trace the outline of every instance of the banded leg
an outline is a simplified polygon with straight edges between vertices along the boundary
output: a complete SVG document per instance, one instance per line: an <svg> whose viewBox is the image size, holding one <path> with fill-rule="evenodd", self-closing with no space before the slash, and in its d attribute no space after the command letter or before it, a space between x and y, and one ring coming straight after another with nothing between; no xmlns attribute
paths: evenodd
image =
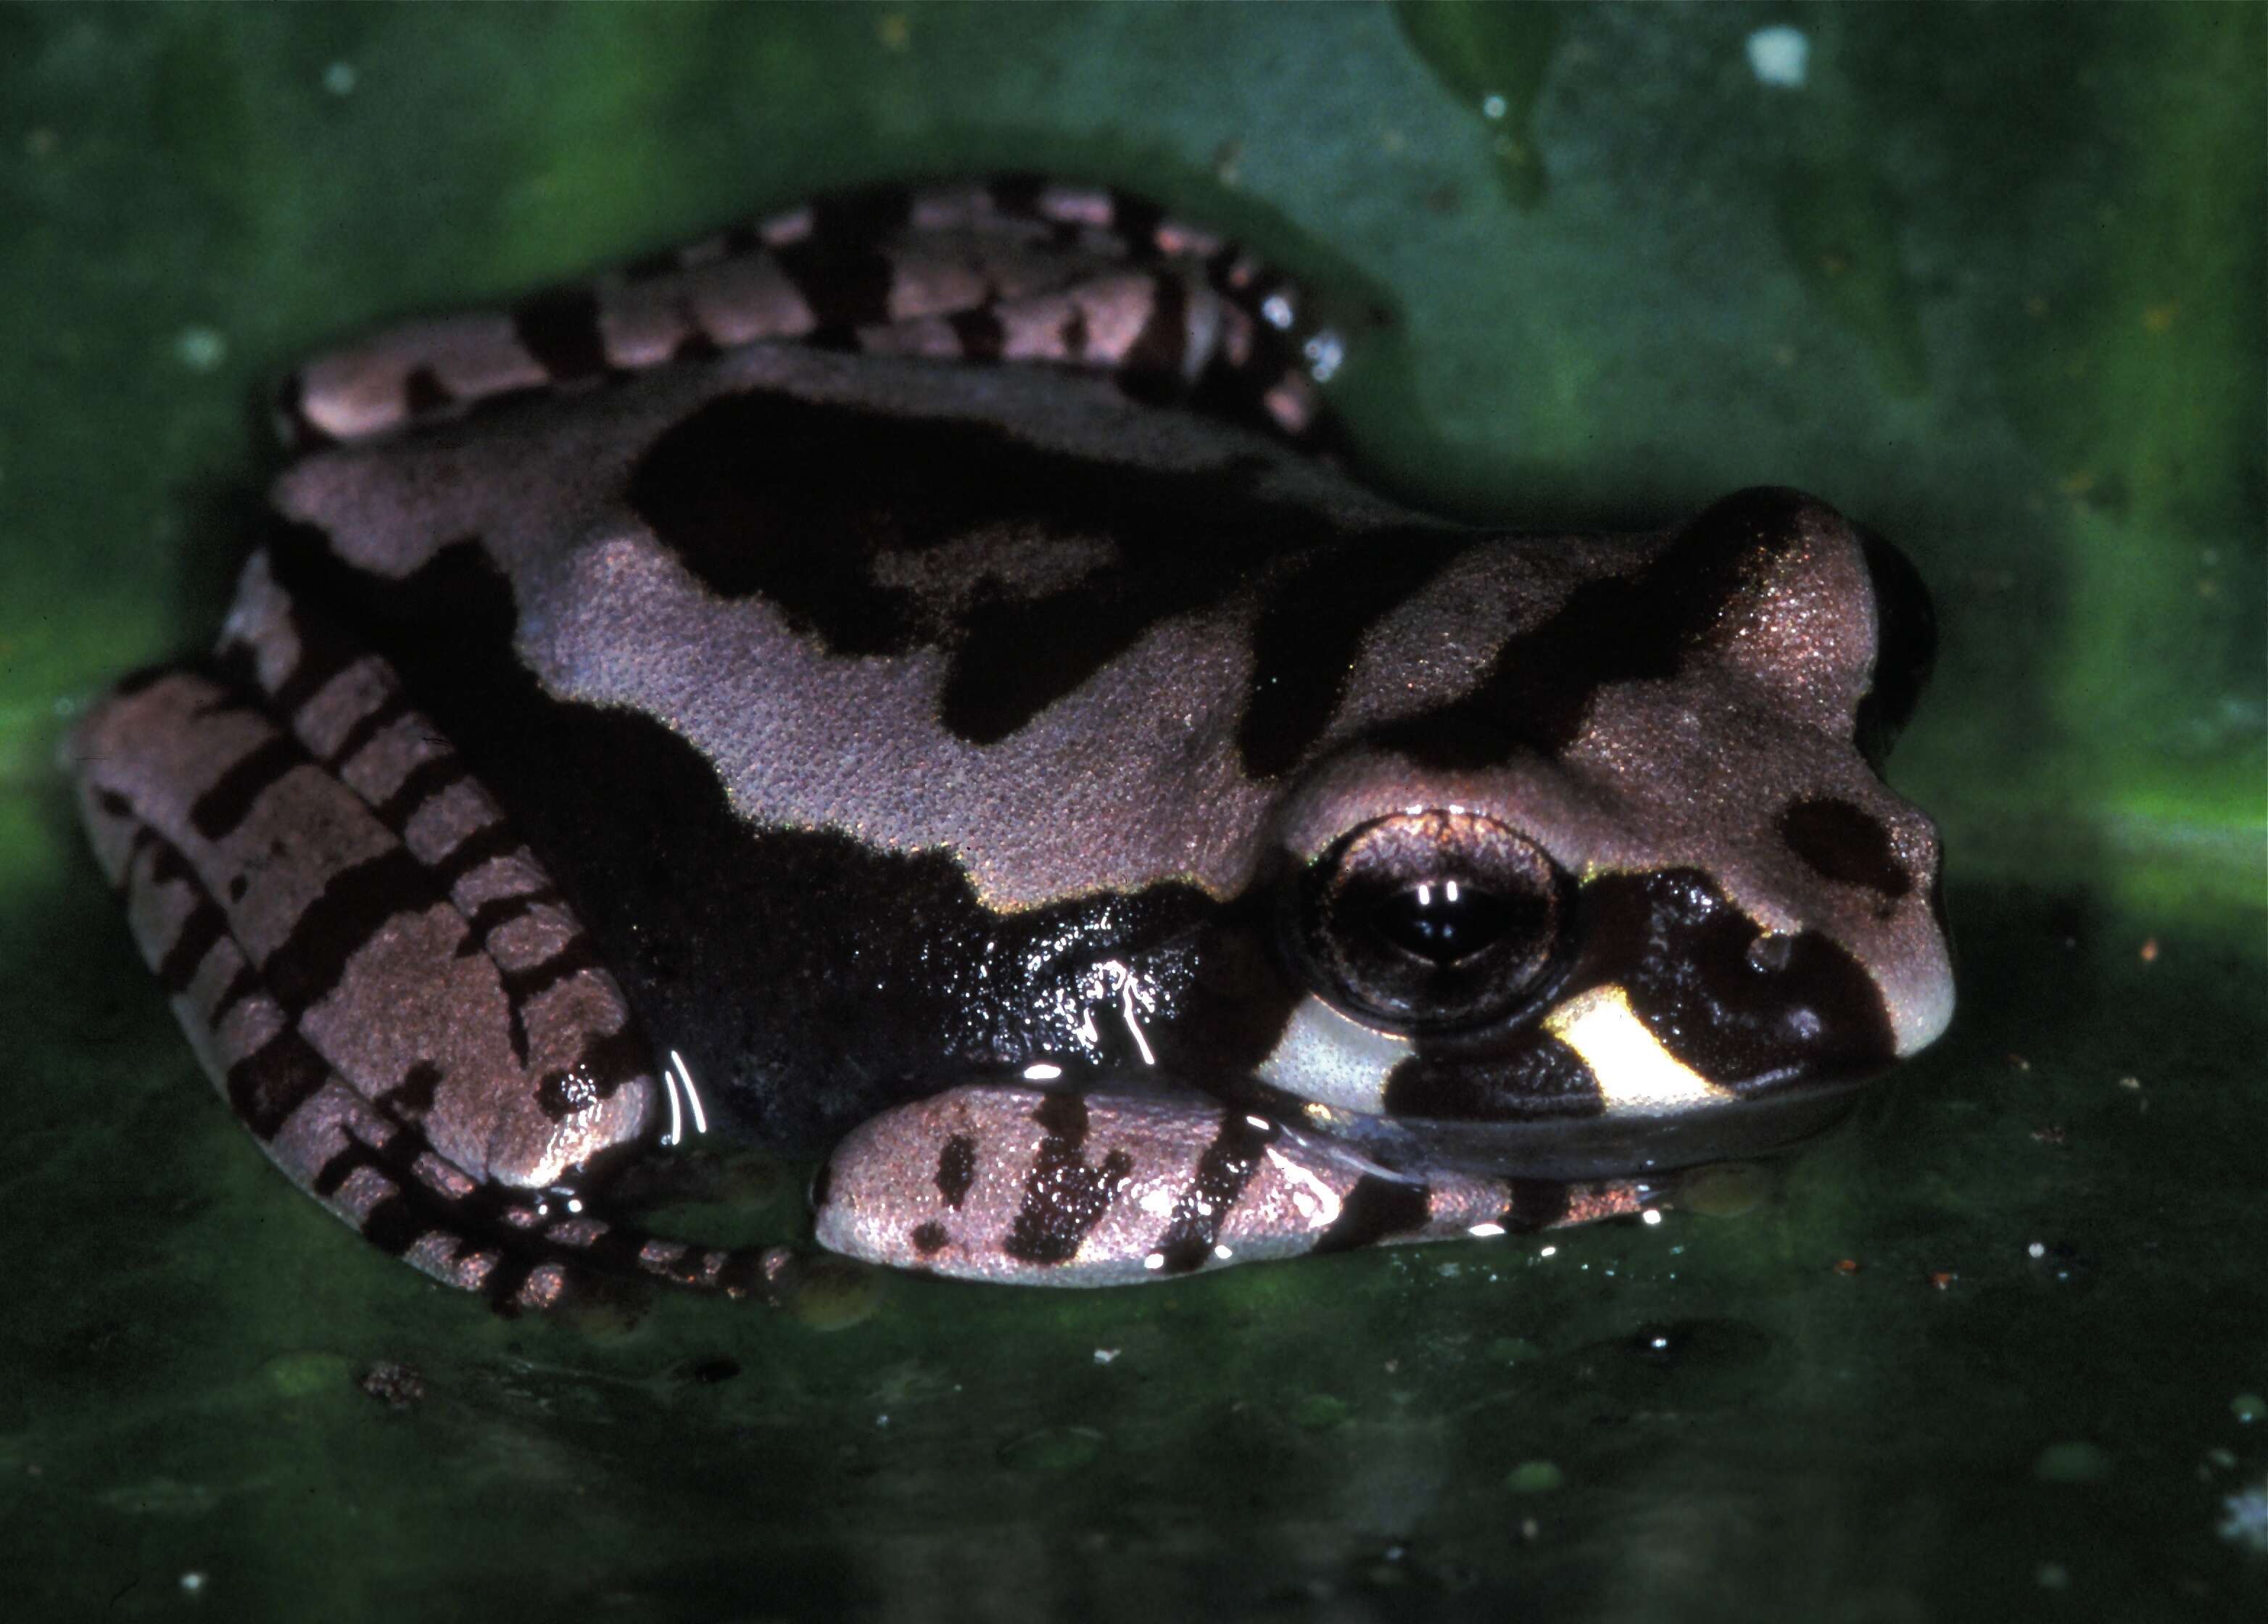
<svg viewBox="0 0 2268 1624"><path fill-rule="evenodd" d="M286 440L302 445L362 439L505 393L577 385L759 341L792 341L966 363L1040 363L1109 371L1142 393L1193 396L1297 438L1317 424L1316 382L1337 365L1338 340L1308 323L1299 288L1234 246L1117 191L1005 176L984 183L869 189L786 211L578 287L537 296L509 312L413 322L316 360L287 382L280 408Z"/></svg>
<svg viewBox="0 0 2268 1624"><path fill-rule="evenodd" d="M1532 1231L1634 1213L1661 1203L1660 1192L1638 1179L1523 1180L1450 1173L1419 1180L1388 1173L1347 1150L1198 1094L1116 1096L976 1084L899 1107L863 1124L838 1146L821 1183L815 1233L821 1246L875 1263L1003 1283L1090 1287L1169 1278L1217 1266L1363 1246Z"/></svg>
<svg viewBox="0 0 2268 1624"><path fill-rule="evenodd" d="M438 1279L518 1307L549 1306L581 1262L738 1292L760 1283L761 1260L644 1238L585 1216L572 1186L599 1161L651 1134L659 1085L622 996L546 876L448 746L409 708L384 662L342 647L301 616L254 557L225 636L223 672L172 671L122 687L89 716L76 738L81 809L100 864L125 893L132 930L205 1067L232 1108L287 1175L366 1237Z"/></svg>

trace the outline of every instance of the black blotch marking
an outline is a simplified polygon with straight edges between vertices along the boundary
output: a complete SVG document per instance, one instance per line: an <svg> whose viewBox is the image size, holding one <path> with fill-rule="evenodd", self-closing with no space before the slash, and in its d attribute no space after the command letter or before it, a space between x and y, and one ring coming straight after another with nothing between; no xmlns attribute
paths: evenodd
<svg viewBox="0 0 2268 1624"><path fill-rule="evenodd" d="M909 1238L915 1249L924 1256L929 1256L942 1249L949 1241L949 1234L942 1224L932 1220L917 1225L909 1231Z"/></svg>
<svg viewBox="0 0 2268 1624"><path fill-rule="evenodd" d="M409 771L388 797L371 808L376 817L390 829L399 834L424 805L471 777L470 771L453 752L445 752L428 758Z"/></svg>
<svg viewBox="0 0 2268 1624"><path fill-rule="evenodd" d="M429 1060L420 1060L410 1064L399 1084L379 1095L373 1103L391 1113L413 1122L421 1120L432 1110L442 1076L439 1067Z"/></svg>
<svg viewBox="0 0 2268 1624"><path fill-rule="evenodd" d="M1085 360L1090 339L1089 328L1083 309L1074 305L1060 324L1057 334L1057 341L1064 356L1068 360L1075 362Z"/></svg>
<svg viewBox="0 0 2268 1624"><path fill-rule="evenodd" d="M595 1105L600 1098L593 1079L578 1067L548 1073L538 1084L536 1093L538 1106L550 1121L557 1121Z"/></svg>
<svg viewBox="0 0 2268 1624"><path fill-rule="evenodd" d="M235 1113L263 1143L271 1140L287 1120L323 1084L328 1075L328 1064L288 1022L259 1047L232 1063L221 1079L222 1089ZM152 827L142 824L136 832L136 847L152 850L151 878L155 883L185 883L193 888L197 911L220 915L220 910L186 858ZM257 988L241 987L248 971L232 980L208 1025L217 1030L221 1016L239 998Z"/></svg>
<svg viewBox="0 0 2268 1624"><path fill-rule="evenodd" d="M1533 1027L1468 1044L1420 1038L1416 1053L1397 1063L1388 1074L1384 1093L1385 1109L1393 1116L1476 1121L1513 1121L1598 1116L1606 1108L1596 1078L1580 1054L1557 1038Z"/></svg>
<svg viewBox="0 0 2268 1624"><path fill-rule="evenodd" d="M153 970L168 996L177 996L187 990L210 950L227 935L226 918L219 907L209 900L199 900L182 921L173 942Z"/></svg>
<svg viewBox="0 0 2268 1624"><path fill-rule="evenodd" d="M330 1072L327 1064L293 1026L285 1025L259 1048L230 1065L224 1082L225 1091L237 1114L263 1143L272 1140L291 1114L322 1085Z"/></svg>
<svg viewBox="0 0 2268 1624"><path fill-rule="evenodd" d="M857 328L886 324L890 319L889 298L895 281L895 263L888 254L866 247L828 240L815 232L811 238L775 249L774 258L812 313L816 327L809 341L830 348L845 348Z"/></svg>
<svg viewBox="0 0 2268 1624"><path fill-rule="evenodd" d="M210 900L201 877L181 852L161 836L153 827L144 826L137 833L135 847L136 852L146 850L151 853L147 878L150 884L162 887L182 882L189 883L198 893L202 900Z"/></svg>
<svg viewBox="0 0 2268 1624"><path fill-rule="evenodd" d="M1008 172L995 175L986 184L985 188L996 209L1004 215L1029 219L1041 218L1041 200L1048 181L1045 176L1036 172Z"/></svg>
<svg viewBox="0 0 2268 1624"><path fill-rule="evenodd" d="M1180 1194L1158 1249L1163 1258L1162 1271L1167 1274L1189 1273L1203 1266L1211 1257L1226 1219L1260 1163L1262 1155L1280 1132L1275 1124L1233 1109L1225 1113L1215 1137L1202 1154L1190 1185Z"/></svg>
<svg viewBox="0 0 2268 1624"><path fill-rule="evenodd" d="M364 1238L390 1255L399 1257L407 1252L419 1238L438 1228L430 1205L398 1189L377 1201L368 1210L358 1225ZM446 1226L443 1231L455 1238L454 1226Z"/></svg>
<svg viewBox="0 0 2268 1624"><path fill-rule="evenodd" d="M672 349L672 360L679 362L698 362L712 358L723 353L721 346L711 334L696 326L690 328Z"/></svg>
<svg viewBox="0 0 2268 1624"><path fill-rule="evenodd" d="M276 413L281 437L287 450L293 452L311 451L335 444L334 437L316 424L306 413L304 375L294 371L279 386L276 401Z"/></svg>
<svg viewBox="0 0 2268 1624"><path fill-rule="evenodd" d="M1151 278L1152 298L1145 322L1120 363L1120 378L1130 393L1145 399L1170 399L1180 387L1188 344L1188 287L1179 276L1160 273Z"/></svg>
<svg viewBox="0 0 2268 1624"><path fill-rule="evenodd" d="M406 849L395 846L377 856L335 872L293 924L285 940L269 954L261 967L278 1003L293 1017L320 1001L336 987L351 959L396 913L419 912L440 900L431 875Z"/></svg>
<svg viewBox="0 0 2268 1624"><path fill-rule="evenodd" d="M647 1255L653 1238L639 1231L609 1224L592 1231L585 1219L578 1216L563 1218L545 1226L542 1232L546 1242L571 1253L578 1260L618 1275L656 1275L673 1280L689 1281L696 1276L701 1252L684 1243L668 1240L656 1255Z"/></svg>
<svg viewBox="0 0 2268 1624"><path fill-rule="evenodd" d="M1429 1193L1425 1186L1367 1173L1359 1178L1343 1201L1340 1214L1318 1238L1313 1249L1317 1253L1348 1251L1424 1227L1429 1213Z"/></svg>
<svg viewBox="0 0 2268 1624"><path fill-rule="evenodd" d="M308 1191L319 1198L328 1201L337 1194L355 1171L364 1166L380 1167L379 1159L371 1149L359 1142L350 1139L342 1148L329 1157L307 1183Z"/></svg>
<svg viewBox="0 0 2268 1624"><path fill-rule="evenodd" d="M1632 1010L1670 1054L1703 1077L1746 1095L1791 1083L1852 1079L1885 1069L1895 1057L1895 1038L1880 990L1856 958L1823 934L1808 929L1787 935L1785 966L1769 973L1757 970L1749 954L1759 930L1698 870L1672 870L1653 874L1602 876L1583 887L1585 938L1568 991L1612 981L1625 988Z"/></svg>
<svg viewBox="0 0 2268 1624"><path fill-rule="evenodd" d="M1850 802L1836 797L1818 797L1794 802L1785 811L1779 826L1782 837L1800 859L1826 879L1867 888L1890 900L1902 898L1911 890L1911 877L1896 859L1889 830L1881 821Z"/></svg>
<svg viewBox="0 0 2268 1624"><path fill-rule="evenodd" d="M500 1317L512 1318L522 1311L518 1297L537 1267L549 1260L539 1253L522 1251L505 1253L499 1257L479 1288L481 1296Z"/></svg>
<svg viewBox="0 0 2268 1624"><path fill-rule="evenodd" d="M587 1034L575 1062L564 1071L550 1073L540 1082L535 1094L539 1107L555 1122L610 1097L629 1079L655 1072L654 1051L635 1019L613 1032Z"/></svg>
<svg viewBox="0 0 2268 1624"><path fill-rule="evenodd" d="M1289 611L1270 620L1251 680L1251 702L1268 720L1239 734L1260 772L1282 770L1313 749L1340 698L1348 650L1406 593L1481 534L1421 521L1351 530L1318 508L1259 495L1260 455L1185 473L1116 467L1034 446L994 424L946 419L898 418L773 393L752 393L716 400L660 437L633 474L630 503L709 591L725 598L762 597L837 654L871 657L936 649L948 657L941 721L971 743L998 743L1094 676L1160 621L1218 606L1242 592L1268 602L1278 577L1296 570L1303 604L1327 621L1317 646L1301 641ZM889 563L974 540L990 550L990 563L944 590L920 590L884 579ZM1059 563L1064 545L1107 543L1105 557L1067 582ZM1409 560L1387 566L1392 589L1373 599L1333 581L1371 582L1383 560Z"/></svg>
<svg viewBox="0 0 2268 1624"><path fill-rule="evenodd" d="M1238 743L1248 771L1265 777L1286 772L1324 731L1344 694L1363 639L1371 628L1430 581L1469 544L1463 536L1408 538L1401 545L1373 554L1357 569L1339 555L1326 556L1293 576L1264 601L1252 634L1255 659L1266 679L1256 684L1238 727Z"/></svg>
<svg viewBox="0 0 2268 1624"><path fill-rule="evenodd" d="M357 651L340 638L329 624L295 605L285 620L299 649L291 670L268 693L264 714L291 718L359 657ZM255 660L248 644L232 645L220 660L226 682L243 694L262 692Z"/></svg>
<svg viewBox="0 0 2268 1624"><path fill-rule="evenodd" d="M261 982L248 964L243 964L215 999L206 1019L207 1026L217 1032L239 1003L261 989Z"/></svg>
<svg viewBox="0 0 2268 1624"><path fill-rule="evenodd" d="M1692 652L1711 639L1727 608L1762 568L1800 541L1804 519L1819 504L1797 491L1762 487L1726 497L1693 519L1650 560L1629 574L1594 578L1576 587L1548 621L1503 643L1488 674L1464 697L1382 731L1381 741L1438 770L1469 769L1498 761L1515 746L1561 753L1578 734L1593 696L1609 684L1675 678Z"/></svg>
<svg viewBox="0 0 2268 1624"><path fill-rule="evenodd" d="M550 957L534 965L513 970L499 970L507 996L516 1007L529 1004L567 979L588 970L601 968L601 961L595 945L586 934L578 933Z"/></svg>
<svg viewBox="0 0 2268 1624"><path fill-rule="evenodd" d="M1568 1186L1554 1179L1516 1179L1511 1181L1510 1198L1499 1221L1510 1232L1523 1233L1546 1228L1564 1221L1571 1207Z"/></svg>
<svg viewBox="0 0 2268 1624"><path fill-rule="evenodd" d="M586 1035L576 1066L595 1078L601 1099L610 1097L621 1084L655 1069L652 1048L633 1018L615 1030Z"/></svg>
<svg viewBox="0 0 2268 1624"><path fill-rule="evenodd" d="M569 289L540 295L524 303L513 313L513 329L519 341L555 383L600 375L608 370L600 325L600 304L594 294L586 289Z"/></svg>
<svg viewBox="0 0 2268 1624"><path fill-rule="evenodd" d="M404 379L402 400L404 410L411 417L421 416L445 409L455 402L456 397L430 365L421 365L412 370Z"/></svg>
<svg viewBox="0 0 2268 1624"><path fill-rule="evenodd" d="M431 870L438 884L446 891L488 862L519 852L525 843L509 819L500 819L471 832L434 863Z"/></svg>
<svg viewBox="0 0 2268 1624"><path fill-rule="evenodd" d="M482 904L466 919L470 937L482 944L499 930L531 914L537 907L560 904L562 900L556 887L544 886L530 892L492 899Z"/></svg>
<svg viewBox="0 0 2268 1624"><path fill-rule="evenodd" d="M209 841L220 841L243 824L260 797L293 768L309 759L291 737L276 733L236 760L216 783L190 806L189 819L198 834Z"/></svg>
<svg viewBox="0 0 2268 1624"><path fill-rule="evenodd" d="M954 1135L947 1138L940 1151L935 1179L936 1186L948 1208L958 1209L973 1185L976 1172L976 1143L973 1138L965 1135Z"/></svg>
<svg viewBox="0 0 2268 1624"><path fill-rule="evenodd" d="M337 768L350 762L379 735L412 712L407 695L397 689L387 695L351 724L325 760L331 766Z"/></svg>
<svg viewBox="0 0 2268 1624"><path fill-rule="evenodd" d="M567 1068L549 1072L537 1083L534 1099L547 1118L556 1122L605 1100L632 1077L652 1075L656 1069L652 1048L635 1020L614 1031L587 1034L575 1062ZM520 1063L526 1064L526 1038L518 1003L512 1005L512 1040Z"/></svg>
<svg viewBox="0 0 2268 1624"><path fill-rule="evenodd" d="M976 306L953 312L947 319L965 361L978 364L997 363L1002 356L1005 336L998 314L988 306Z"/></svg>
<svg viewBox="0 0 2268 1624"><path fill-rule="evenodd" d="M1087 1232L1101 1220L1133 1168L1125 1151L1112 1150L1098 1165L1089 1166L1083 1156L1088 1118L1085 1101L1074 1093L1047 1095L1031 1118L1044 1132L1027 1179L1024 1199L1002 1251L1022 1262L1053 1265L1074 1258Z"/></svg>
<svg viewBox="0 0 2268 1624"><path fill-rule="evenodd" d="M811 204L812 225L810 239L832 246L869 247L902 231L910 222L915 193L908 187L885 184L851 189L819 199Z"/></svg>
<svg viewBox="0 0 2268 1624"><path fill-rule="evenodd" d="M1157 258L1157 233L1166 217L1162 206L1151 200L1113 189L1109 194L1112 228L1123 242L1130 258L1137 260Z"/></svg>

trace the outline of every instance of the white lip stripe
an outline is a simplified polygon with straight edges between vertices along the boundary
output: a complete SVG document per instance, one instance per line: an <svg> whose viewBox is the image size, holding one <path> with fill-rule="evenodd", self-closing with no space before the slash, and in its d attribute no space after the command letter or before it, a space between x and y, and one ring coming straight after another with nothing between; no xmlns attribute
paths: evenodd
<svg viewBox="0 0 2268 1624"><path fill-rule="evenodd" d="M1277 1047L1259 1069L1259 1075L1270 1083L1303 1099L1351 1111L1376 1114L1382 1111L1385 1085L1392 1069L1412 1052L1410 1040L1362 1026L1311 994L1295 1010Z"/></svg>
<svg viewBox="0 0 2268 1624"><path fill-rule="evenodd" d="M1734 1098L1730 1091L1705 1079L1670 1054L1631 1010L1625 989L1616 984L1590 989L1553 1010L1543 1023L1545 1030L1577 1053L1591 1069L1609 1111L1652 1112Z"/></svg>

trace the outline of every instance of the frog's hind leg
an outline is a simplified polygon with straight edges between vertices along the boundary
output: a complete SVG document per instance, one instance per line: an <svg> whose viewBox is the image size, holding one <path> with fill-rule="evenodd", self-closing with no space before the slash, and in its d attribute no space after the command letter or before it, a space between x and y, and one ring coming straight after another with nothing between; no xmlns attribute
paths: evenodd
<svg viewBox="0 0 2268 1624"><path fill-rule="evenodd" d="M1023 176L922 187L874 187L791 209L579 287L539 295L510 312L410 323L313 362L288 382L280 404L284 435L298 445L360 439L514 392L566 387L760 341L791 341L964 363L1053 364L1108 372L1146 398L1192 398L1231 416L1300 438L1319 429L1317 382L1337 365L1338 339L1310 323L1300 287L1236 246L1123 192Z"/></svg>
<svg viewBox="0 0 2268 1624"><path fill-rule="evenodd" d="M1229 1264L1378 1245L1523 1232L1635 1213L1662 1202L1660 1190L1639 1179L1545 1180L1440 1172L1422 1179L1389 1172L1338 1143L1306 1134L1192 1090L1084 1093L988 1084L965 1085L881 1113L838 1145L819 1189L816 1237L822 1246L873 1262L1006 1283L1084 1287L1168 1279Z"/></svg>
<svg viewBox="0 0 2268 1624"><path fill-rule="evenodd" d="M514 1307L549 1306L584 1265L740 1292L761 1285L759 1260L646 1238L584 1214L575 1187L606 1157L647 1136L657 1112L654 1072L621 994L541 869L445 742L410 709L384 663L325 640L273 584L260 557L248 567L217 668L165 672L123 687L91 714L76 738L82 812L100 863L125 894L133 931L219 1091L283 1172L367 1238L434 1277Z"/></svg>

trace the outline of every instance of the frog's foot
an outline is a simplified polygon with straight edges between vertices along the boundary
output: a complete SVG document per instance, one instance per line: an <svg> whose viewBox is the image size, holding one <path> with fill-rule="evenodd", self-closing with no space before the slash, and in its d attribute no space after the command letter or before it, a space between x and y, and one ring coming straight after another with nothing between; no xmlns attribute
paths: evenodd
<svg viewBox="0 0 2268 1624"><path fill-rule="evenodd" d="M1054 1091L1010 1085L968 1084L884 1113L857 1128L836 1150L818 1192L816 1238L823 1247L871 1261L961 1277L1019 1284L1101 1286L1164 1278L1228 1264L1366 1246L1504 1234L1633 1213L1660 1202L1658 1192L1636 1179L1530 1180L1443 1172L1421 1179L1387 1172L1352 1151L1206 1096Z"/></svg>
<svg viewBox="0 0 2268 1624"><path fill-rule="evenodd" d="M517 1307L549 1306L581 1263L729 1290L761 1290L762 1261L637 1236L588 1216L574 1190L598 1157L645 1138L658 1112L655 1073L622 995L548 877L449 746L410 708L385 662L347 648L301 614L253 560L216 669L166 671L124 686L90 715L75 739L82 811L100 863L126 896L133 933L221 1094L286 1175L368 1238L438 1279Z"/></svg>
<svg viewBox="0 0 2268 1624"><path fill-rule="evenodd" d="M793 209L655 258L624 273L530 299L513 312L411 323L313 362L286 384L280 411L286 439L299 445L351 441L457 412L485 398L583 383L756 342L789 341L966 363L1040 363L1108 372L1144 396L1194 396L1229 415L1298 438L1318 423L1317 384L1338 364L1338 340L1308 322L1298 287L1219 236L1167 217L1154 204L1105 188L1004 176L983 183L866 189Z"/></svg>

